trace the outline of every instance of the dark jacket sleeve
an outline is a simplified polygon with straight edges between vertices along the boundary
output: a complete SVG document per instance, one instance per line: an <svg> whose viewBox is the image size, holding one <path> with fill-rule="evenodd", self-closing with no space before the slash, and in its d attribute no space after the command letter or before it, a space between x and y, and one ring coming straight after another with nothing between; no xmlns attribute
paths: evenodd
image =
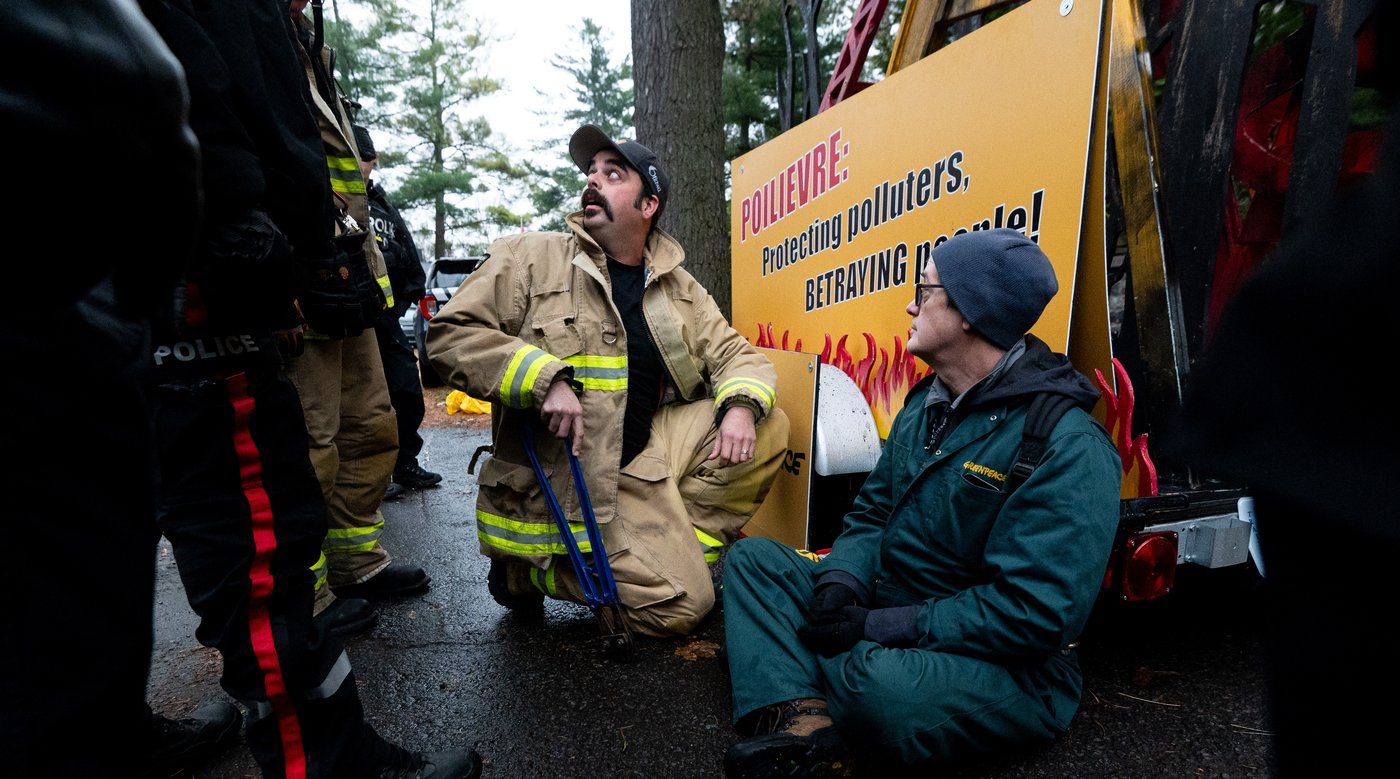
<svg viewBox="0 0 1400 779"><path fill-rule="evenodd" d="M964 590L953 597L924 603L917 618L918 644L923 648L985 658L1043 657L1075 639L1081 631L1098 592L1117 525L1122 461L1102 432L1090 429L1063 434L1053 440L1044 458L1028 480L1005 501L987 540L984 558L990 581Z"/></svg>
<svg viewBox="0 0 1400 779"><path fill-rule="evenodd" d="M395 315L401 316L424 296L426 279L420 255L410 230L396 207L382 195L371 200L371 207L377 206L387 220L393 224L395 229L394 251L392 259L385 251L385 260L395 299Z"/></svg>
<svg viewBox="0 0 1400 779"><path fill-rule="evenodd" d="M206 222L219 223L258 207L263 199L265 184L261 164L251 139L235 109L235 84L221 53L211 37L195 17L188 0L146 0L142 5L143 11L184 68L191 99L189 122L199 141L202 182L204 186Z"/></svg>
<svg viewBox="0 0 1400 779"><path fill-rule="evenodd" d="M309 87L295 48L295 35L284 2L229 2L225 0L182 0L193 5L195 17L218 50L229 75L229 101L257 152L264 179L263 206L299 256L319 260L334 255L333 236L335 213L330 192L325 149L310 107Z"/></svg>
<svg viewBox="0 0 1400 779"><path fill-rule="evenodd" d="M55 237L62 246L61 271L51 255L22 262L13 247L7 280L20 293L11 297L5 311L33 329L50 329L29 316L56 317L56 309L82 299L105 278L111 277L126 312L149 317L164 299L185 263L198 221L200 206L194 138L185 119L187 100L182 70L146 20L128 3L64 3L6 0L0 25L0 131L6 150L6 181L0 195L0 213L21 219L24 234ZM134 231L143 233L139 251L112 251L113 244ZM84 193L99 187L112 193L92 205ZM142 224L158 214L158 227Z"/></svg>

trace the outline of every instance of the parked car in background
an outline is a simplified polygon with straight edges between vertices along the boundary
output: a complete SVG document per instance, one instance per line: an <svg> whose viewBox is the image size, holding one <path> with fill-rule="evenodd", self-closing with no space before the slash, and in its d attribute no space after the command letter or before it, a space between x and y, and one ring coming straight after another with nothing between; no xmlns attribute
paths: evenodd
<svg viewBox="0 0 1400 779"><path fill-rule="evenodd" d="M446 304L463 280L484 261L485 257L445 257L430 261L426 279L424 296L415 308L411 308L405 318L410 318L411 337L416 348L423 387L441 387L444 382L425 357L425 336L427 324L442 306ZM401 327L405 321L401 318Z"/></svg>

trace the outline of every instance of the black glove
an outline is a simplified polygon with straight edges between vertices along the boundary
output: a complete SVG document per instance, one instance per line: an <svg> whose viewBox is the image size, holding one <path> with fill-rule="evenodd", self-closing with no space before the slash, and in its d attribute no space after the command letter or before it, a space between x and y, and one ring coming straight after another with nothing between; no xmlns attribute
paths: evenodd
<svg viewBox="0 0 1400 779"><path fill-rule="evenodd" d="M300 323L292 303L294 294L291 248L284 236L264 211L253 209L238 217L208 225L198 258L189 273L189 280L197 290L197 298L186 299L186 304L201 308L209 326L225 332L290 327Z"/></svg>
<svg viewBox="0 0 1400 779"><path fill-rule="evenodd" d="M870 610L857 605L848 605L840 608L837 612L824 615L820 620L815 616L805 625L798 629L798 637L808 648L825 657L829 657L848 651L865 637L865 626Z"/></svg>
<svg viewBox="0 0 1400 779"><path fill-rule="evenodd" d="M319 260L299 259L299 301L308 325L317 333L333 339L356 336L374 324L384 306L383 293L370 272L364 250L364 233L352 233L336 238L337 252L333 257Z"/></svg>
<svg viewBox="0 0 1400 779"><path fill-rule="evenodd" d="M829 582L817 586L809 607L810 621L815 622L829 615L833 615L843 607L853 605L860 605L860 597L856 590L843 583L837 582Z"/></svg>

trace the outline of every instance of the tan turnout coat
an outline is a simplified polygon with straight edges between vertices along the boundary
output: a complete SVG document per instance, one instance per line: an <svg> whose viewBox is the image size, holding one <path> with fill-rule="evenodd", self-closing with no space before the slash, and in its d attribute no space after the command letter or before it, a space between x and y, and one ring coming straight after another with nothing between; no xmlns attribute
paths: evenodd
<svg viewBox="0 0 1400 779"><path fill-rule="evenodd" d="M597 519L603 524L615 518L627 389L627 334L612 299L604 252L582 228L580 211L567 217L572 233L523 233L494 241L482 266L470 275L427 329L427 351L433 365L451 386L492 402L494 455L481 467L476 516L482 552L494 556L522 557L543 568L551 555L565 553L523 447L523 425L533 425L542 465L584 551L588 548L564 446L540 422L538 407L558 373L567 370L582 388L580 395L585 428L580 459ZM712 398L717 411L734 400L753 407L760 421L774 407L776 376L771 363L730 326L707 291L681 265L685 254L676 239L657 229L646 242L643 311L667 372L666 402ZM621 470L648 481L669 477L668 464L642 454Z"/></svg>

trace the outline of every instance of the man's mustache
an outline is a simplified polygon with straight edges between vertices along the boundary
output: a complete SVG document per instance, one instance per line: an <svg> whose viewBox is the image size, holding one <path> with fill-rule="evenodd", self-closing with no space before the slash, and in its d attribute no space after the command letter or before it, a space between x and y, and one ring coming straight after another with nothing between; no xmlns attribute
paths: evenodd
<svg viewBox="0 0 1400 779"><path fill-rule="evenodd" d="M586 208L589 205L596 205L602 208L610 222L614 219L610 206L606 200L595 190L591 189L585 189L581 197L581 205Z"/></svg>

